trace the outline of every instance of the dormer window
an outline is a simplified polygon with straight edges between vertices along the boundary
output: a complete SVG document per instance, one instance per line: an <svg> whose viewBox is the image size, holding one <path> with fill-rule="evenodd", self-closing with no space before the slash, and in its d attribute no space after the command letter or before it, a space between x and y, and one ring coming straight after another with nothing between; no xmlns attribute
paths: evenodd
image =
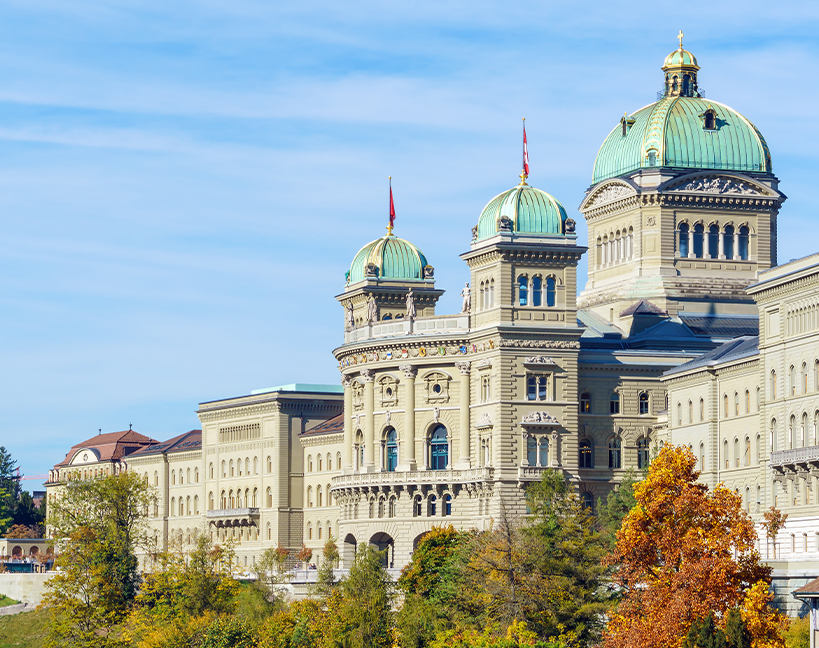
<svg viewBox="0 0 819 648"><path fill-rule="evenodd" d="M622 136L625 137L635 122L634 118L629 118L627 113L624 114L620 121L622 130Z"/></svg>
<svg viewBox="0 0 819 648"><path fill-rule="evenodd" d="M709 108L701 116L703 123L703 129L712 131L717 129L717 125L716 114L714 110Z"/></svg>

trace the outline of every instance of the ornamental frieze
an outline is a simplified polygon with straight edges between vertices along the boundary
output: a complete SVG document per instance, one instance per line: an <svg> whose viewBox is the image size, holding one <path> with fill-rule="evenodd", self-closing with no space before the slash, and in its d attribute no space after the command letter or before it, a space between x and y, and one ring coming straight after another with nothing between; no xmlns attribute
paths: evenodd
<svg viewBox="0 0 819 648"><path fill-rule="evenodd" d="M505 348L542 348L565 349L580 349L580 342L573 340L568 341L560 340L533 340L511 339L501 339L499 346Z"/></svg>
<svg viewBox="0 0 819 648"><path fill-rule="evenodd" d="M598 206L618 200L627 196L634 195L636 192L631 188L622 184L613 184L602 189L595 194L588 206Z"/></svg>
<svg viewBox="0 0 819 648"><path fill-rule="evenodd" d="M765 194L747 183L730 178L712 177L691 180L685 184L674 187L668 190L672 192L697 192L713 194L728 194L751 195L759 196Z"/></svg>

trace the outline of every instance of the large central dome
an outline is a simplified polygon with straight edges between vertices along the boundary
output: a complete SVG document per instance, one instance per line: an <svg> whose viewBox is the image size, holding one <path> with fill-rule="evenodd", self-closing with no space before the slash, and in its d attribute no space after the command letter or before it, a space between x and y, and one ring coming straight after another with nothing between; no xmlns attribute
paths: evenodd
<svg viewBox="0 0 819 648"><path fill-rule="evenodd" d="M595 160L592 184L643 168L670 167L765 173L772 173L770 152L762 135L750 121L728 106L702 97L697 85L698 64L695 57L681 47L666 58L662 69L665 73L665 94L660 100L629 115L624 115L605 140Z"/></svg>

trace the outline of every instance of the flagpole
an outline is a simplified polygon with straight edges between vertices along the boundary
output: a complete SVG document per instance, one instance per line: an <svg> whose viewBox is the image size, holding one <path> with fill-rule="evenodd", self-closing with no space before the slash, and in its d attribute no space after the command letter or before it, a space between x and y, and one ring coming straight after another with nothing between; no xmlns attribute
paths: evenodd
<svg viewBox="0 0 819 648"><path fill-rule="evenodd" d="M522 156L522 171L519 177L521 178L521 185L526 185L526 180L528 177L528 159L526 135L525 126L525 118L526 117L522 118L523 126Z"/></svg>
<svg viewBox="0 0 819 648"><path fill-rule="evenodd" d="M393 203L391 187L391 176L389 176L389 182L390 204L390 213L387 228L388 236L393 236L393 222L392 207Z"/></svg>

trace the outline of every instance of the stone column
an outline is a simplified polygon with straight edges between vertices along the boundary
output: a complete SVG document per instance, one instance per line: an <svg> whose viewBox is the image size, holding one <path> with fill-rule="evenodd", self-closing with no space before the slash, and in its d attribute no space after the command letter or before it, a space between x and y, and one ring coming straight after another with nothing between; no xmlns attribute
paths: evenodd
<svg viewBox="0 0 819 648"><path fill-rule="evenodd" d="M404 470L413 471L417 469L415 453L416 448L415 437L415 380L417 373L417 368L411 365L407 364L398 366L404 373L404 378L402 382L405 390L405 426L401 462Z"/></svg>
<svg viewBox="0 0 819 648"><path fill-rule="evenodd" d="M739 228L737 227L734 232L733 239L733 260L740 260L741 258L739 251Z"/></svg>
<svg viewBox="0 0 819 648"><path fill-rule="evenodd" d="M470 425L470 370L471 363L467 361L455 363L461 374L460 391L460 436L459 459L455 466L457 469L468 470L471 466L470 453L471 442Z"/></svg>
<svg viewBox="0 0 819 648"><path fill-rule="evenodd" d="M365 436L364 443L365 445L364 464L360 472L372 472L375 470L374 435L374 371L370 369L362 369L361 374L364 384Z"/></svg>
<svg viewBox="0 0 819 648"><path fill-rule="evenodd" d="M551 432L550 451L551 467L557 468L561 466L560 451L559 445L560 441L558 432L556 431Z"/></svg>
<svg viewBox="0 0 819 648"><path fill-rule="evenodd" d="M725 259L724 238L724 231L718 231L718 259Z"/></svg>
<svg viewBox="0 0 819 648"><path fill-rule="evenodd" d="M349 375L343 375L341 380L344 391L344 403L343 407L344 421L344 438L342 456L343 466L341 467L343 472L347 472L352 471L352 453L354 440L351 420L352 412L352 389L351 387L352 381Z"/></svg>
<svg viewBox="0 0 819 648"><path fill-rule="evenodd" d="M695 258L694 241L694 225L690 225L688 233L688 258Z"/></svg>

